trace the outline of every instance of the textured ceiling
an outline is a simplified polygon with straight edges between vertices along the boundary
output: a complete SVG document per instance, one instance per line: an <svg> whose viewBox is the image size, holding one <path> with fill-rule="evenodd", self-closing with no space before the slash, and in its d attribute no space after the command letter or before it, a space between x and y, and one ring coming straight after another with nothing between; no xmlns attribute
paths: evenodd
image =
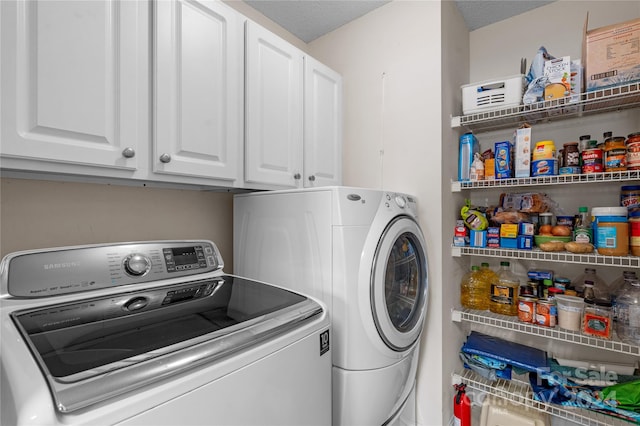
<svg viewBox="0 0 640 426"><path fill-rule="evenodd" d="M389 0L245 0L246 3L302 40L307 43L352 21L389 2ZM470 31L511 17L552 2L551 1L513 0L455 0L458 7ZM436 1L434 0L418 0L422 1Z"/></svg>

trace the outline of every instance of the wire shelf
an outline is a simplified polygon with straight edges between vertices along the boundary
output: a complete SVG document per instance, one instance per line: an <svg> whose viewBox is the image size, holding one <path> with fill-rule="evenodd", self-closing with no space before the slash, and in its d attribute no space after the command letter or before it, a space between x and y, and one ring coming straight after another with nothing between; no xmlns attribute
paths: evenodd
<svg viewBox="0 0 640 426"><path fill-rule="evenodd" d="M463 127L473 131L488 131L506 128L527 122L531 124L561 120L569 118L585 116L591 114L634 108L640 105L640 83L633 83L581 94L579 99L572 103L569 97L513 107L497 109L460 116L451 117L451 128Z"/></svg>
<svg viewBox="0 0 640 426"><path fill-rule="evenodd" d="M547 413L553 416L571 421L581 425L590 426L627 426L634 423L584 409L578 408L571 408L558 405L544 403L534 399L532 390L529 384L518 380L508 380L500 379L495 382L488 381L469 370L463 370L452 375L452 379L454 383L462 383L466 384L468 388L508 400L514 403Z"/></svg>
<svg viewBox="0 0 640 426"><path fill-rule="evenodd" d="M453 181L451 184L451 192L457 192L468 189L476 189L529 186L544 186L574 184L584 184L631 181L637 180L640 181L640 170L632 170L630 171L606 172L601 173L581 174L547 176L490 180L474 181Z"/></svg>
<svg viewBox="0 0 640 426"><path fill-rule="evenodd" d="M515 317L497 314L487 311L482 311L463 308L452 310L452 320L455 322L466 322L484 325L511 331L516 331L525 334L540 336L556 340L630 355L640 356L640 346L628 344L615 339L607 340L588 336L580 333L562 329L558 327L553 328L541 326L534 324L521 322Z"/></svg>
<svg viewBox="0 0 640 426"><path fill-rule="evenodd" d="M452 256L456 257L467 256L493 257L537 261L560 262L567 263L591 265L608 266L624 268L640 268L640 257L636 256L604 256L596 253L586 254L577 254L566 252L545 252L537 248L530 250L526 250L495 248L484 248L464 246L465 247L452 246Z"/></svg>

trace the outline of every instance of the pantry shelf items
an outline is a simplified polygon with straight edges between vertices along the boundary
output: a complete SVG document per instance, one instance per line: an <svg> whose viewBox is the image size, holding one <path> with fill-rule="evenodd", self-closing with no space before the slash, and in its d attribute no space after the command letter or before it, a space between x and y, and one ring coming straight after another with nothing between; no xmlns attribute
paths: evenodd
<svg viewBox="0 0 640 426"><path fill-rule="evenodd" d="M575 254L567 252L545 252L535 248L531 250L506 249L502 248L484 248L465 246L452 246L452 257L470 256L493 257L505 259L517 259L567 263L591 265L609 266L625 268L640 268L640 257L636 256L606 256L600 255L595 252L590 254Z"/></svg>
<svg viewBox="0 0 640 426"><path fill-rule="evenodd" d="M469 131L487 131L515 127L524 122L531 124L554 121L593 114L638 107L640 103L640 83L633 83L581 94L579 100L575 102L569 102L569 98L563 98L530 104L504 108L461 116L451 117L451 128L463 127Z"/></svg>
<svg viewBox="0 0 640 426"><path fill-rule="evenodd" d="M461 308L463 309L452 309L452 321L457 322L464 322L483 325L487 325L495 328L544 337L560 341L573 343L595 348L631 355L640 356L640 346L631 345L614 339L610 340L601 339L593 337L577 332L562 329L557 327L553 328L546 327L520 321L517 316L509 316L497 314L487 311L481 311Z"/></svg>
<svg viewBox="0 0 640 426"><path fill-rule="evenodd" d="M631 423L602 414L583 409L575 408L569 408L557 405L547 404L533 399L531 389L528 383L516 380L510 380L498 379L495 383L485 379L468 370L452 374L452 383L463 383L467 385L467 393L471 390L481 391L494 396L507 399L512 402L533 408L540 411L546 412L558 418L566 419L580 425L591 426L627 426Z"/></svg>
<svg viewBox="0 0 640 426"><path fill-rule="evenodd" d="M546 176L522 178L500 179L476 181L455 181L451 183L451 192L458 192L468 189L476 189L514 187L545 186L557 185L576 184L586 184L616 182L635 181L640 180L640 170L624 171L583 174Z"/></svg>

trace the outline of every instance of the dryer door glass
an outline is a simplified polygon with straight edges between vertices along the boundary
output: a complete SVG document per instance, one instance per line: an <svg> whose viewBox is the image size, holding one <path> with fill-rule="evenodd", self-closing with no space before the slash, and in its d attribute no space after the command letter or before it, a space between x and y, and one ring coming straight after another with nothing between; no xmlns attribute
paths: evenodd
<svg viewBox="0 0 640 426"><path fill-rule="evenodd" d="M376 254L371 280L371 294L374 317L379 334L389 347L399 351L404 350L413 344L420 335L425 314L428 282L427 277L427 264L424 239L418 225L409 217L401 217L391 222L381 237Z"/></svg>

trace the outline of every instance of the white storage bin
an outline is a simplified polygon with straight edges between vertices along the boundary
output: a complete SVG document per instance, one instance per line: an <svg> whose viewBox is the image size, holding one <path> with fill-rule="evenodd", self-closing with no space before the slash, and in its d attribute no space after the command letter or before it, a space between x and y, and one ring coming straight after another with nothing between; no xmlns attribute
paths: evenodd
<svg viewBox="0 0 640 426"><path fill-rule="evenodd" d="M495 79L477 83L473 83L461 86L463 102L463 114L467 114L506 107L512 107L521 105L523 96L523 90L525 86L525 76L521 74L500 79Z"/></svg>

